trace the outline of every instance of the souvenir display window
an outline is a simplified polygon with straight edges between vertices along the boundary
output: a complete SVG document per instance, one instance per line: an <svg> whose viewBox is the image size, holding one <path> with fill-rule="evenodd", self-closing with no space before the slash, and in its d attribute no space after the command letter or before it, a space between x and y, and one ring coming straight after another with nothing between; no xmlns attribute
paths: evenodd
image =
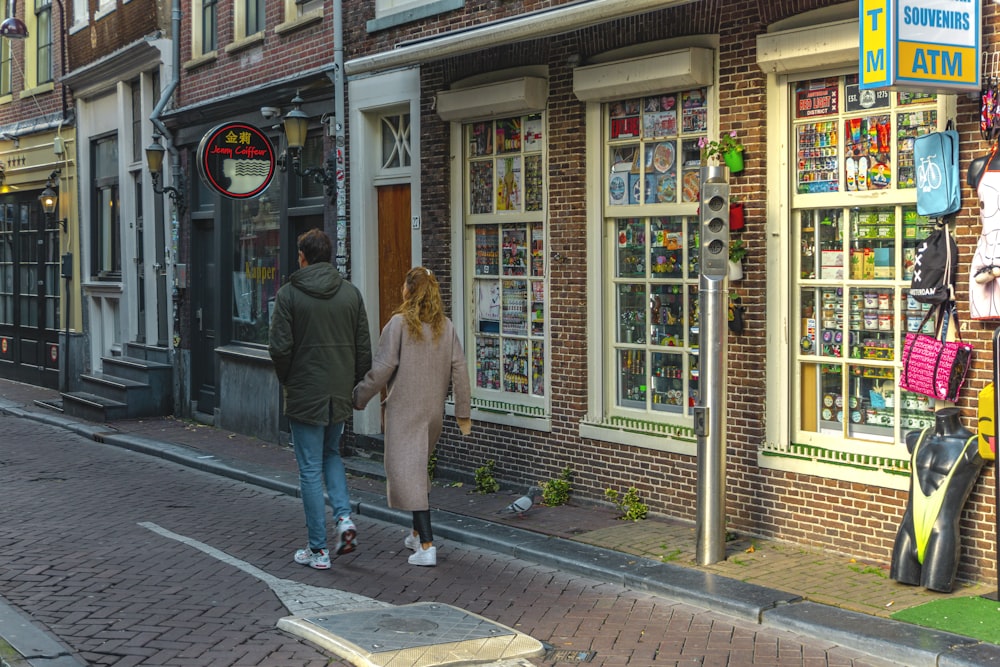
<svg viewBox="0 0 1000 667"><path fill-rule="evenodd" d="M905 333L917 330L929 307L908 297L917 244L931 232L934 222L916 213L913 139L937 129L942 115L937 95L859 89L857 75L845 75L791 83L792 146L795 158L793 203L796 239L792 321L798 323L793 405L797 405L797 439L840 449L846 440L891 443L900 441L905 431L932 424L933 402L897 388ZM879 191L879 205L872 205L871 192Z"/></svg>
<svg viewBox="0 0 1000 667"><path fill-rule="evenodd" d="M894 442L906 431L933 423L933 401L898 389L901 348L906 332L918 330L929 306L915 301L908 294L916 245L932 231L934 222L917 214L913 205L806 209L797 212L800 248L799 287L795 306L799 314L798 374L800 403L799 428L804 432L873 441ZM923 329L930 330L934 323L928 322Z"/></svg>
<svg viewBox="0 0 1000 667"><path fill-rule="evenodd" d="M688 418L698 398L699 361L698 282L698 231L697 204L699 197L701 156L698 140L708 135L709 107L707 87L610 102L604 105L606 174L604 202L613 262L611 288L614 326L609 335L611 348L609 377L615 378L609 408L643 412L652 417L676 416Z"/></svg>
<svg viewBox="0 0 1000 667"><path fill-rule="evenodd" d="M620 407L688 415L698 398L699 351L697 219L679 216L675 217L625 218L616 220L617 244L615 275L615 302L617 313L614 341L617 382L615 404Z"/></svg>
<svg viewBox="0 0 1000 667"><path fill-rule="evenodd" d="M887 90L860 90L857 75L803 81L794 84L794 146L796 162L795 185L797 194L837 193L911 189L915 186L915 171L913 163L913 138L937 130L938 120L937 97L932 94L897 93Z"/></svg>
<svg viewBox="0 0 1000 667"><path fill-rule="evenodd" d="M536 114L469 123L462 127L466 148L466 221L471 227L471 264L474 311L471 320L475 366L474 389L478 397L493 396L483 392L501 392L516 396L519 401L541 400L546 396L547 287L545 206L544 133L543 115Z"/></svg>

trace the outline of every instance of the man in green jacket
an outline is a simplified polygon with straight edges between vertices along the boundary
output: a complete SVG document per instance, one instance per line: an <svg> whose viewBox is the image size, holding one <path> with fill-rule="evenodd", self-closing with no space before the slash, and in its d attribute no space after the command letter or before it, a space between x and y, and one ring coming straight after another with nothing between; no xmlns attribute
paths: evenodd
<svg viewBox="0 0 1000 667"><path fill-rule="evenodd" d="M345 422L352 414L352 389L370 369L372 361L371 344L365 307L359 290L343 278L331 263L332 245L329 235L318 229L311 229L298 238L298 260L300 268L277 293L269 336L269 352L282 387L299 473L299 480L308 534L308 547L295 552L294 561L318 569L330 568L330 556L327 548L324 491L325 484L336 524L337 539L335 552L339 555L351 552L356 548L357 529L350 516L350 504L345 471L340 454L340 441Z"/></svg>

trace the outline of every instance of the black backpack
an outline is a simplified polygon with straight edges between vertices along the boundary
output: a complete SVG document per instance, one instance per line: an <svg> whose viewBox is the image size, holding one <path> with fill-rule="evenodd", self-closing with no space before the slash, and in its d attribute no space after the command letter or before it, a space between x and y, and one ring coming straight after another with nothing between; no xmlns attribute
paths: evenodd
<svg viewBox="0 0 1000 667"><path fill-rule="evenodd" d="M954 300L954 287L957 278L958 248L950 233L947 222L939 221L934 231L918 245L914 261L913 274L909 295L918 302L934 304Z"/></svg>

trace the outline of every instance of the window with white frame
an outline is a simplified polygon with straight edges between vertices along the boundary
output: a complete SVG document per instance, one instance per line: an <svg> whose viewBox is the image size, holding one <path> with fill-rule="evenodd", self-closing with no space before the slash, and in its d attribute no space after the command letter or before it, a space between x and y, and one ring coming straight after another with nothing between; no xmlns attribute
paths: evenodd
<svg viewBox="0 0 1000 667"><path fill-rule="evenodd" d="M603 206L610 280L605 281L608 312L605 339L606 415L688 424L699 396L698 209L701 165L699 139L707 135L709 114L708 89L703 87L603 103L602 123L604 179Z"/></svg>
<svg viewBox="0 0 1000 667"><path fill-rule="evenodd" d="M91 146L93 181L92 185L91 262L91 272L94 277L103 278L120 278L122 266L120 228L118 162L118 138L112 135L93 140Z"/></svg>
<svg viewBox="0 0 1000 667"><path fill-rule="evenodd" d="M192 14L191 57L196 58L214 53L217 48L217 0L192 0Z"/></svg>
<svg viewBox="0 0 1000 667"><path fill-rule="evenodd" d="M292 22L298 19L316 14L322 15L324 0L285 0L285 21Z"/></svg>
<svg viewBox="0 0 1000 667"><path fill-rule="evenodd" d="M933 425L933 400L899 389L900 353L906 333L933 326L923 320L929 307L908 297L917 245L932 231L935 223L915 211L914 137L939 129L945 120L941 101L935 95L876 90L860 91L856 74L791 82L788 87L793 161L791 311L792 368L789 400L793 408L791 443L824 449L878 452L880 446L901 442L905 431Z"/></svg>
<svg viewBox="0 0 1000 667"><path fill-rule="evenodd" d="M234 4L235 37L238 41L265 31L265 0L239 0Z"/></svg>
<svg viewBox="0 0 1000 667"><path fill-rule="evenodd" d="M51 0L35 0L34 8L36 19L35 29L36 49L36 84L52 82L54 77L53 68L53 52L52 7Z"/></svg>
<svg viewBox="0 0 1000 667"><path fill-rule="evenodd" d="M12 94L12 63L11 40L3 38L0 42L0 97Z"/></svg>
<svg viewBox="0 0 1000 667"><path fill-rule="evenodd" d="M545 163L546 131L544 114L529 114L463 124L465 211L470 260L467 269L474 307L469 320L472 344L468 353L475 360L474 397L482 405L494 403L504 404L508 412L535 415L544 408L548 385L548 350L547 264L545 254L547 235Z"/></svg>
<svg viewBox="0 0 1000 667"><path fill-rule="evenodd" d="M89 2L86 0L72 0L73 28L79 28L88 24L89 20Z"/></svg>
<svg viewBox="0 0 1000 667"><path fill-rule="evenodd" d="M410 139L410 114L406 113L384 115L380 118L381 140L381 170L387 170L411 167Z"/></svg>

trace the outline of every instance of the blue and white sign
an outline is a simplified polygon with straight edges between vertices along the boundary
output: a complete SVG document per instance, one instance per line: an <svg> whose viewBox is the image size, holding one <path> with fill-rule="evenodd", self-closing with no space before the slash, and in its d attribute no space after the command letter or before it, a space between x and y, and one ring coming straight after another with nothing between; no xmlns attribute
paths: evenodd
<svg viewBox="0 0 1000 667"><path fill-rule="evenodd" d="M860 34L861 40L859 82L861 89L867 89L894 86L902 88L940 92L978 91L980 87L981 31L981 0L860 0Z"/></svg>

